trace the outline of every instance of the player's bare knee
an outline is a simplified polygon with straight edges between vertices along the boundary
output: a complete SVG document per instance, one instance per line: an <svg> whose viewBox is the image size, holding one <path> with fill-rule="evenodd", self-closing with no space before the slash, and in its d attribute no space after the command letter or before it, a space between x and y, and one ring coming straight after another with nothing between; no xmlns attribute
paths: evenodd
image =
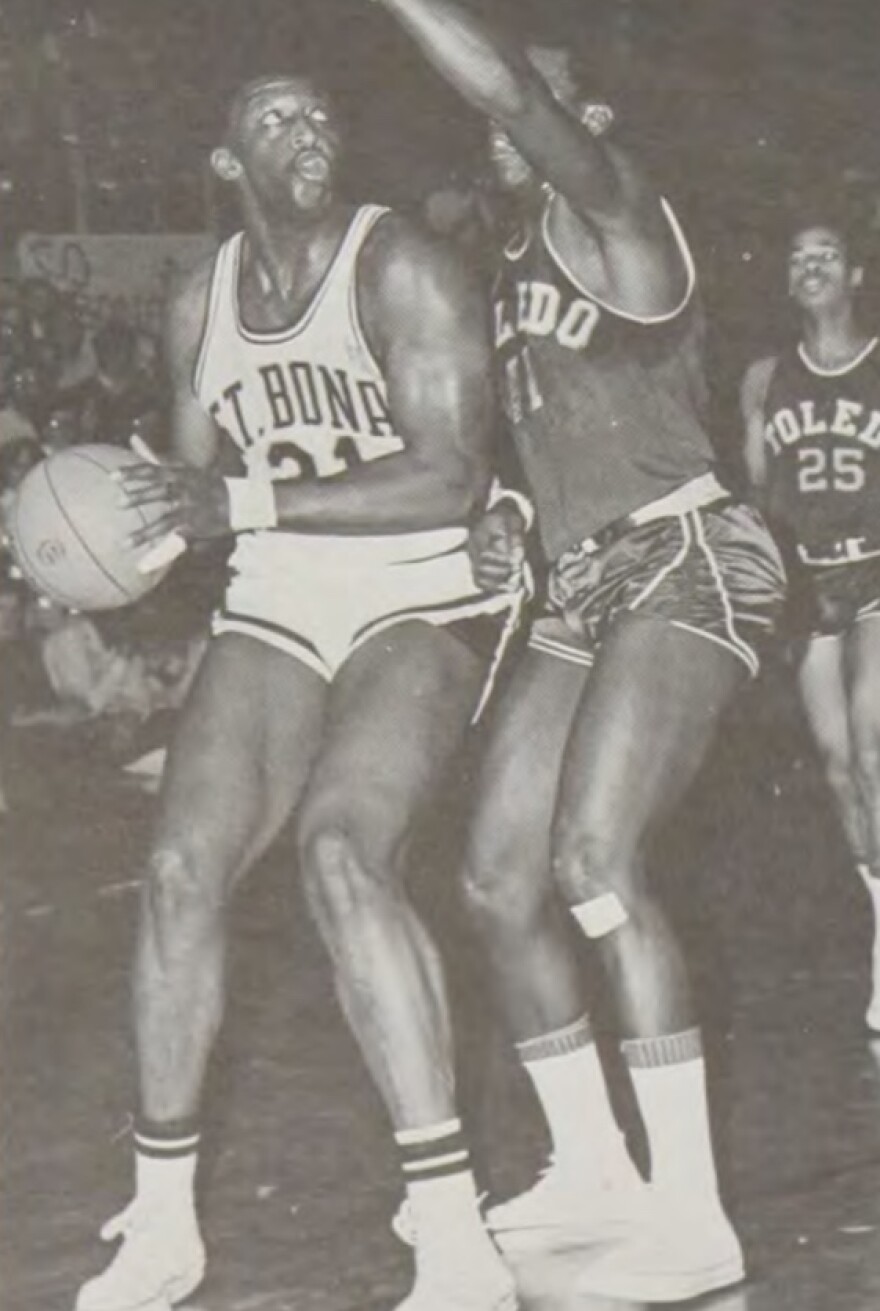
<svg viewBox="0 0 880 1311"><path fill-rule="evenodd" d="M396 883L396 861L392 851L379 850L379 845L353 821L337 817L301 826L299 841L300 865L305 891L313 913L323 926L343 925L359 912L381 899L386 899Z"/></svg>
<svg viewBox="0 0 880 1311"><path fill-rule="evenodd" d="M605 937L623 927L636 911L640 894L633 853L622 844L618 837L603 826L588 827L581 825L575 831L564 826L556 832L551 864L555 883L587 937L597 939Z"/></svg>
<svg viewBox="0 0 880 1311"><path fill-rule="evenodd" d="M155 847L148 861L145 889L147 907L155 918L175 922L187 915L200 911L214 911L223 902L223 885L220 872L196 845L180 843Z"/></svg>
<svg viewBox="0 0 880 1311"><path fill-rule="evenodd" d="M468 914L479 933L503 932L506 927L520 927L538 918L549 890L544 872L528 867L521 852L515 852L495 844L491 850L472 850L466 857L462 878L462 889Z"/></svg>
<svg viewBox="0 0 880 1311"><path fill-rule="evenodd" d="M837 797L848 798L856 785L854 762L849 756L842 755L838 752L825 750L822 754L822 764L826 781L832 793Z"/></svg>

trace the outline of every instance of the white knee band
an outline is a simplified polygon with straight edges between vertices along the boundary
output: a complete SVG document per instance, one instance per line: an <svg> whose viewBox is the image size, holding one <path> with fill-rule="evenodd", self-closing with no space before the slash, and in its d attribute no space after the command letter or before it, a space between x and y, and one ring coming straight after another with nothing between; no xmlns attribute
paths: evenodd
<svg viewBox="0 0 880 1311"><path fill-rule="evenodd" d="M571 908L572 913L586 936L591 939L601 938L621 928L628 921L628 914L618 896L612 892L608 892Z"/></svg>

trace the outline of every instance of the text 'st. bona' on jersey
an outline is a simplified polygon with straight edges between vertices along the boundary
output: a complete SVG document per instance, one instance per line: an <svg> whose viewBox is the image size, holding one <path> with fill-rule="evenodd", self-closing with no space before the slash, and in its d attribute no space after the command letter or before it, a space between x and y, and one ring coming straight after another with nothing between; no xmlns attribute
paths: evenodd
<svg viewBox="0 0 880 1311"><path fill-rule="evenodd" d="M696 301L693 261L674 215L664 201L664 209L688 276L682 304L669 314L647 319L625 314L603 303L582 286L555 248L550 234L551 198L538 231L508 244L494 289L495 341L506 411L530 486L535 497L544 548L550 560L614 520L665 495L711 468L714 456L704 422L707 399L702 357L703 319Z"/></svg>
<svg viewBox="0 0 880 1311"><path fill-rule="evenodd" d="M785 525L795 540L816 552L850 538L865 539L868 543L880 545L880 342L876 337L846 367L825 371L812 363L802 344L780 355L769 383L764 406L764 438L767 466L768 511L773 519Z"/></svg>
<svg viewBox="0 0 880 1311"><path fill-rule="evenodd" d="M385 382L361 330L356 301L356 268L358 255L369 233L387 211L378 205L359 208L310 305L294 325L275 331L253 331L242 322L238 296L243 234L235 234L217 252L210 294L206 326L194 377L196 398L237 445L250 472L268 469L274 479L303 476L325 478L342 472L348 467L401 451L403 443L393 429Z"/></svg>

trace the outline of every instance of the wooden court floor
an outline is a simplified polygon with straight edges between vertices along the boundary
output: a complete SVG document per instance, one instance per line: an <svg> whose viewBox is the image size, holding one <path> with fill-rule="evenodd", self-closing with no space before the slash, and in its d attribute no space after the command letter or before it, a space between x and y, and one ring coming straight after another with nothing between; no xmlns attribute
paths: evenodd
<svg viewBox="0 0 880 1311"><path fill-rule="evenodd" d="M869 936L867 900L848 867L820 782L786 716L771 715L759 697L743 702L657 861L687 940L711 1047L715 1123L727 1197L746 1244L751 1276L744 1288L692 1305L703 1311L875 1311L880 1305L880 1045L863 1032ZM13 813L0 823L2 874L0 1100L0 1311L70 1311L78 1285L107 1259L96 1231L129 1197L128 1110L132 1102L127 983L141 849L153 802L69 749L38 749L13 742ZM281 843L235 903L229 1015L211 1081L201 1190L210 1275L190 1304L197 1311L389 1311L408 1290L409 1258L387 1228L400 1194L384 1116L336 1009L328 969L299 897L289 844ZM416 884L447 949L456 979L464 1098L484 1180L501 1196L527 1184L543 1152L542 1130L527 1090L487 1009L479 965L463 934L444 860L459 820L445 812ZM549 1311L612 1311L623 1304L575 1298L570 1290L583 1253L569 1253L519 1268L524 1305Z"/></svg>

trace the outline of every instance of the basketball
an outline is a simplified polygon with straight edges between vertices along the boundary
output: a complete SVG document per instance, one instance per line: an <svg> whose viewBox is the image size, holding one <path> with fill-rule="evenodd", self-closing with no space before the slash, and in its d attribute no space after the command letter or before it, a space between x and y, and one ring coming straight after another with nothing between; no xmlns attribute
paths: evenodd
<svg viewBox="0 0 880 1311"><path fill-rule="evenodd" d="M126 448L95 444L70 447L53 454L32 469L20 483L7 526L12 552L27 581L40 594L69 609L84 611L108 610L129 606L157 586L171 565L145 574L138 572L138 563L150 547L133 548L127 543L131 533L162 516L165 506L126 507L119 484L110 477L115 471L143 463L143 458Z"/></svg>

